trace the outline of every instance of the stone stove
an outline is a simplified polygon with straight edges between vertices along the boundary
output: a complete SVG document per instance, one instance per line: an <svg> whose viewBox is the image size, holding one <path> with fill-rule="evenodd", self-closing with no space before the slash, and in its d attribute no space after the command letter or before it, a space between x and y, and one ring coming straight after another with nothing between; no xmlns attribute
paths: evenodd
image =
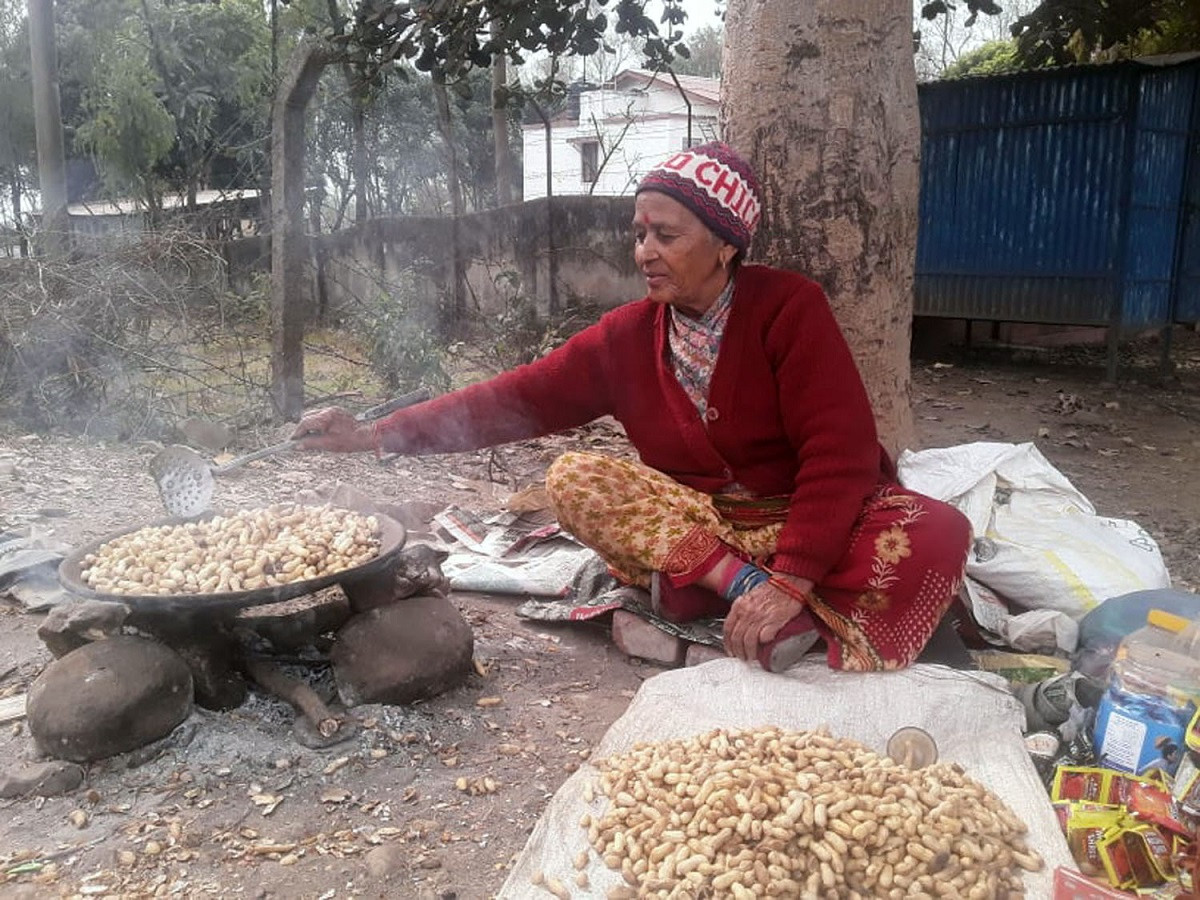
<svg viewBox="0 0 1200 900"><path fill-rule="evenodd" d="M357 723L339 702L407 702L429 696L459 682L471 668L472 640L469 626L442 593L446 585L440 569L441 552L418 544L399 551L386 567L310 594L239 609L165 604L162 610L88 598L54 609L37 632L56 659L30 690L30 731L45 754L83 762L131 749L168 734L195 705L222 712L243 705L252 684L288 702L297 712L295 735L302 744L319 749L353 737ZM287 674L284 665L333 666L339 699L326 701L303 679ZM109 712L109 698L91 695L106 679L112 682L116 712ZM184 692L186 681L187 704L176 704L173 694ZM123 717L129 719L122 730L112 722ZM39 682L54 683L39 692ZM92 725L83 724L94 711Z"/></svg>

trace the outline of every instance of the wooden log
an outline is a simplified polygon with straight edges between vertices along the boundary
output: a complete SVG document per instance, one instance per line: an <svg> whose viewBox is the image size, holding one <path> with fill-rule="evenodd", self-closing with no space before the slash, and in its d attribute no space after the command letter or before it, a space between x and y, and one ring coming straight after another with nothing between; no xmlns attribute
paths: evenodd
<svg viewBox="0 0 1200 900"><path fill-rule="evenodd" d="M0 724L4 724L22 719L26 716L26 694L20 694L0 699Z"/></svg>
<svg viewBox="0 0 1200 900"><path fill-rule="evenodd" d="M246 669L251 678L262 687L289 703L309 720L321 736L328 738L337 733L342 724L341 719L332 712L309 686L288 676L277 667L263 660L247 659Z"/></svg>

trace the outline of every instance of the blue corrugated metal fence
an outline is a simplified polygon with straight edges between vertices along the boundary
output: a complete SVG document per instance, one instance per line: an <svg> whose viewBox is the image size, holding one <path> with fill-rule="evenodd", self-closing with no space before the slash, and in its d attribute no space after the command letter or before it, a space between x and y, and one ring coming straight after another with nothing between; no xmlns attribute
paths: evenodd
<svg viewBox="0 0 1200 900"><path fill-rule="evenodd" d="M1200 60L1166 67L1130 63L931 83L921 86L922 167L915 314L987 320L1116 326L1117 330L1200 319L1200 225L1188 229L1188 196L1194 209L1200 186L1195 114Z"/></svg>

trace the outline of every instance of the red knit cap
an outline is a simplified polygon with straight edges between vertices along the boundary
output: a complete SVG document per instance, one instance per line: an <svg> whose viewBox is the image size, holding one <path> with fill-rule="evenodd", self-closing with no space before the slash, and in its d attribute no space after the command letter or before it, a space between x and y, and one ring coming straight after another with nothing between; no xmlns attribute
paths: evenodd
<svg viewBox="0 0 1200 900"><path fill-rule="evenodd" d="M636 193L655 191L671 197L686 206L713 232L743 252L747 249L757 226L761 210L759 183L747 163L726 143L712 142L677 153L650 171L640 182Z"/></svg>

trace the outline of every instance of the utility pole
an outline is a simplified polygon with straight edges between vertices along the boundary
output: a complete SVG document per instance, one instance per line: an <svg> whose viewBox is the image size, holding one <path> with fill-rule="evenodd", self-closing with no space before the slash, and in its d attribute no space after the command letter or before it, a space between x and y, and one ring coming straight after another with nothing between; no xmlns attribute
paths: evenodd
<svg viewBox="0 0 1200 900"><path fill-rule="evenodd" d="M494 142L497 206L505 206L514 202L513 175L515 169L509 139L509 106L507 76L507 61L504 52L498 52L492 56L492 113ZM491 25L491 33L494 40L499 38L499 21L494 19Z"/></svg>
<svg viewBox="0 0 1200 900"><path fill-rule="evenodd" d="M41 241L43 253L49 256L64 256L70 244L67 198L65 157L61 116L55 33L53 0L28 0L34 115L42 212Z"/></svg>

